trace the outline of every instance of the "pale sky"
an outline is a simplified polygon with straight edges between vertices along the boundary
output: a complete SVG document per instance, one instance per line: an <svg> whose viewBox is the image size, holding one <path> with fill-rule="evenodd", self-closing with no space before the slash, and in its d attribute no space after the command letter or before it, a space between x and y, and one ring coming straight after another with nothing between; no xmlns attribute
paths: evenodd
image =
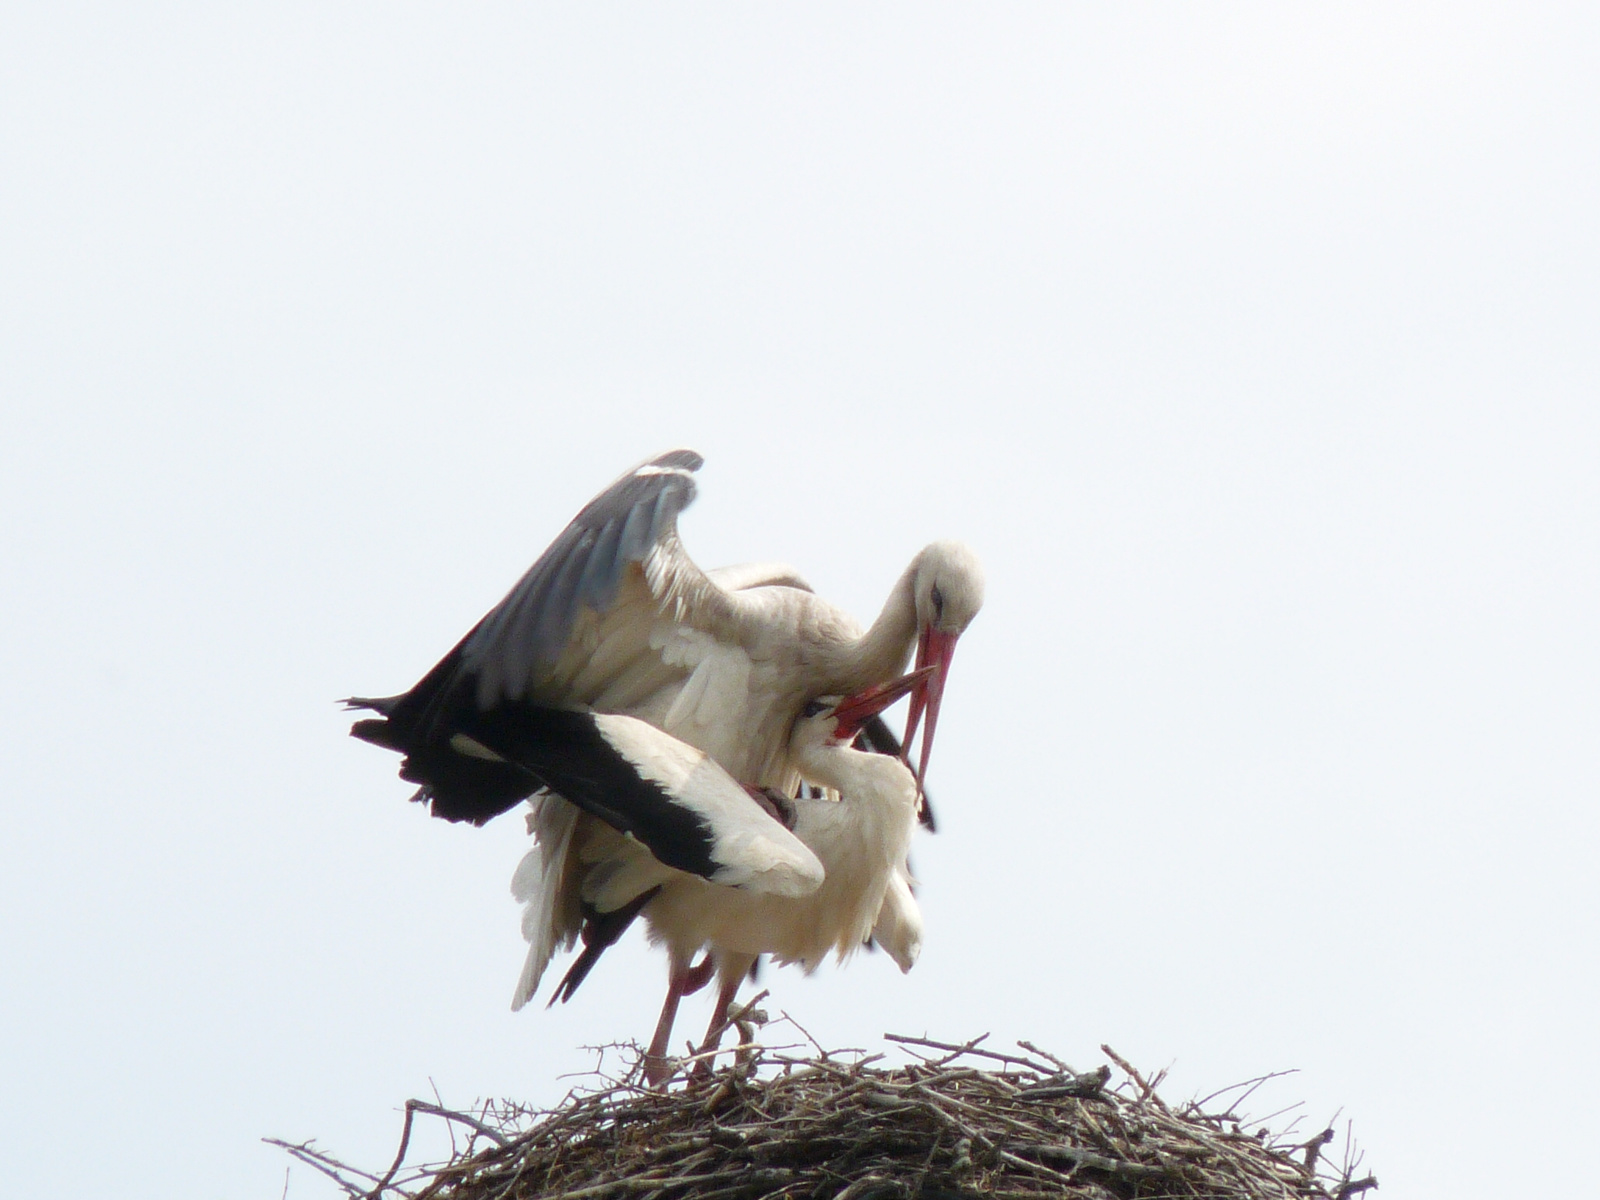
<svg viewBox="0 0 1600 1200"><path fill-rule="evenodd" d="M563 1009L508 1011L524 950L508 882L527 840L516 815L481 831L427 819L385 753L351 740L337 697L404 690L489 608L590 496L647 453L687 444L708 459L682 535L702 565L781 558L866 621L919 545L957 536L985 560L989 601L958 650L930 780L943 828L915 846L928 936L910 976L878 954L817 972L767 971L772 1000L828 1044L878 1047L883 1031L1032 1040L1087 1069L1104 1041L1185 1096L1286 1067L1255 1112L1303 1100L1307 1136L1341 1111L1392 1195L1578 1194L1596 1118L1600 797L1600 14L1590 5L252 5L18 4L0 22L0 725L8 787L0 849L0 1132L8 1192L218 1200L283 1196L287 1158L260 1137L309 1138L361 1166L387 1165L407 1097L557 1099L593 1044L649 1035L666 981L663 961L634 934ZM291 1200L338 1195L297 1165ZM687 1038L709 1015L699 997L679 1017Z"/></svg>

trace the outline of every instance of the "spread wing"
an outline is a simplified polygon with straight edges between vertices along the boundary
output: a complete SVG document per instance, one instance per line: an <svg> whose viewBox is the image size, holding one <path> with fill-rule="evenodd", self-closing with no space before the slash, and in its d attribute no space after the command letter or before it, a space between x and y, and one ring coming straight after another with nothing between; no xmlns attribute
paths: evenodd
<svg viewBox="0 0 1600 1200"><path fill-rule="evenodd" d="M561 663L597 635L599 623L648 628L658 612L669 605L710 626L730 620L733 613L725 592L710 582L683 551L676 532L676 517L695 497L694 475L704 460L694 451L678 450L658 456L627 473L587 504L507 595L461 643L461 668L473 678L480 708L533 694L564 690ZM584 621L589 613L601 621Z"/></svg>
<svg viewBox="0 0 1600 1200"><path fill-rule="evenodd" d="M658 697L669 696L693 670L681 654L664 653L663 623L722 644L738 645L759 618L761 602L706 575L684 551L677 535L677 516L695 497L694 475L704 460L694 451L674 449L627 472L586 505L504 598L410 691L393 697L349 699L347 705L379 714L354 723L352 735L403 754L401 776L420 785L414 799L431 803L433 815L480 824L516 805L545 782L529 765L486 739L498 729L513 728L518 712L553 707L645 712ZM722 577L747 589L753 580L803 587L790 567L733 568ZM465 754L452 740L462 732L502 753Z"/></svg>

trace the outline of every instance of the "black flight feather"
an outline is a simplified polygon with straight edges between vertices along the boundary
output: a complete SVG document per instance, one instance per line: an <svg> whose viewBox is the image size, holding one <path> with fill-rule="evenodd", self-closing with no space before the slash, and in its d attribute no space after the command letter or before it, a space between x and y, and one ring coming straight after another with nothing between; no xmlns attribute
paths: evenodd
<svg viewBox="0 0 1600 1200"><path fill-rule="evenodd" d="M618 940L642 910L661 891L658 885L635 898L622 908L608 913L602 913L587 903L583 905L582 939L585 948L558 985L547 1006L552 1006L559 1000L564 1003L570 999L606 950Z"/></svg>
<svg viewBox="0 0 1600 1200"><path fill-rule="evenodd" d="M704 460L692 450L666 452L627 473L587 504L508 594L409 691L395 697L347 699L348 707L369 709L381 715L354 723L352 736L404 754L400 775L420 786L414 798L428 802L433 816L480 825L511 809L547 783L527 762L498 762L462 753L451 742L460 732L491 745L472 730L487 721L504 729L532 706L531 692L540 670L559 658L585 605L603 612L614 602L626 569L643 561L696 493L692 475Z"/></svg>

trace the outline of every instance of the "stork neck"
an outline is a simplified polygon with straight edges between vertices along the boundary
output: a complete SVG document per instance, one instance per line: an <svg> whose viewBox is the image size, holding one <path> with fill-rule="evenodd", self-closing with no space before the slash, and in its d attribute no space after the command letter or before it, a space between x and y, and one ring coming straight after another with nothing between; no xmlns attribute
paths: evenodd
<svg viewBox="0 0 1600 1200"><path fill-rule="evenodd" d="M801 774L807 781L833 789L839 793L842 802L894 808L916 806L916 784L910 771L897 757L860 751L841 745L813 745L802 750L798 757Z"/></svg>
<svg viewBox="0 0 1600 1200"><path fill-rule="evenodd" d="M904 672L910 660L918 633L914 581L922 558L920 553L908 566L891 591L881 612L868 631L852 645L848 664L856 677L844 686L844 690L850 691L882 682Z"/></svg>

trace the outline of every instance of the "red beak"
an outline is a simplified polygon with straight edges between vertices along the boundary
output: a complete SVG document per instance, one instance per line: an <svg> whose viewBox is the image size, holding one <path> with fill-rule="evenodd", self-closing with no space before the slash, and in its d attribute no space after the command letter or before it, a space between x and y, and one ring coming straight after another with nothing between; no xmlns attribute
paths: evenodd
<svg viewBox="0 0 1600 1200"><path fill-rule="evenodd" d="M847 743L853 741L863 723L908 693L919 695L932 676L934 668L928 667L913 671L888 683L864 689L842 700L833 711L836 721L835 739Z"/></svg>
<svg viewBox="0 0 1600 1200"><path fill-rule="evenodd" d="M903 747L908 762L913 739L925 710L927 721L916 775L919 789L923 786L945 685L959 634L941 632L926 625L919 636L915 674L927 671L925 686L917 688L911 700Z"/></svg>

